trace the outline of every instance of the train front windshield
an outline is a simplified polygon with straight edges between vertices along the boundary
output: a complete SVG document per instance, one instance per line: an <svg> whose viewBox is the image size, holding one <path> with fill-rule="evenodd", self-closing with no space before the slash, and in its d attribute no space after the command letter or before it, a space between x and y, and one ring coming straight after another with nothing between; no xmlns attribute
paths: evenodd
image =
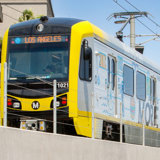
<svg viewBox="0 0 160 160"><path fill-rule="evenodd" d="M30 79L38 80L39 79L51 80L56 79L59 81L68 81L69 55L69 37L67 36L45 36L41 37L12 37L9 39L8 56L8 79L11 80L21 80L26 81Z"/></svg>

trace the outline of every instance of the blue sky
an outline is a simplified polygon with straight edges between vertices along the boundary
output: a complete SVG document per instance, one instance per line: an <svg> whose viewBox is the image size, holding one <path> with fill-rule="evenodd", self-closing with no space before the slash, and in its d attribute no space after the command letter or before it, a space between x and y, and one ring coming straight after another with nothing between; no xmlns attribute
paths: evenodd
<svg viewBox="0 0 160 160"><path fill-rule="evenodd" d="M109 21L105 19L112 14L116 12L122 12L126 11L114 2L115 1L116 1L129 11L138 11L130 5L124 0L52 0L53 9L54 11L55 17L67 17L76 18L80 19L87 20L94 24L109 34L115 36L115 33L123 26L120 24L116 24L113 22L117 19L113 18L109 20ZM145 11L150 13L149 18L150 18L154 21L159 24L159 26L158 26L153 23L148 19L146 17L142 17L138 18L139 20L152 30L155 34L160 34L160 16L159 17L160 12L159 8L160 4L160 0L127 0L141 11ZM148 58L154 62L160 65L160 38L155 41L151 41L149 42L144 44L144 56ZM149 35L147 34L151 35L154 34L136 20L136 24L135 28L136 30L136 34ZM143 42L152 38L153 37L144 37L142 38L136 38L136 42L137 44ZM124 35L128 35L129 33L129 26L128 24L124 31L123 30ZM128 38L124 38L124 42L128 44L129 46L129 40Z"/></svg>

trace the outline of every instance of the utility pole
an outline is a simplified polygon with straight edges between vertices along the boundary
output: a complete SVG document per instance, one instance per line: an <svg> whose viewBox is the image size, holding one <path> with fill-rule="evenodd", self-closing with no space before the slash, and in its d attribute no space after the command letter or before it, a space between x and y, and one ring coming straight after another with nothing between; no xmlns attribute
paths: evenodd
<svg viewBox="0 0 160 160"><path fill-rule="evenodd" d="M122 31L129 22L130 22L130 46L131 48L135 48L136 47L135 42L135 18L136 18L140 17L145 16L147 17L148 13L146 12L120 12L116 13L113 13L112 17L111 15L110 18L114 17L115 18L123 18L123 20L117 21L115 22L116 24L121 23L125 23L123 27L115 34L117 34L117 38L121 37L120 38L121 42L123 37L123 33ZM119 34L120 32L121 34L121 35ZM124 20L125 18L125 22Z"/></svg>
<svg viewBox="0 0 160 160"><path fill-rule="evenodd" d="M131 48L135 48L135 16L134 15L130 15L130 46Z"/></svg>

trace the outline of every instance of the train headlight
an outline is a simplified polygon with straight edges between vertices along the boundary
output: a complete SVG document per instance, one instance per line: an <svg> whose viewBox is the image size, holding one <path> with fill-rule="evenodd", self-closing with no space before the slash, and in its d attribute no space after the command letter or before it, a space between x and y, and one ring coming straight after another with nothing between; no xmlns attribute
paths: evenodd
<svg viewBox="0 0 160 160"><path fill-rule="evenodd" d="M18 102L14 102L13 104L13 108L18 109L20 108L20 103Z"/></svg>
<svg viewBox="0 0 160 160"><path fill-rule="evenodd" d="M56 107L68 106L67 105L67 95L66 94L58 97L57 98ZM50 108L53 108L53 99L51 102Z"/></svg>
<svg viewBox="0 0 160 160"><path fill-rule="evenodd" d="M44 25L42 24L38 24L36 28L38 30L36 31L42 32L44 29Z"/></svg>
<svg viewBox="0 0 160 160"><path fill-rule="evenodd" d="M9 108L20 109L21 109L21 102L20 101L16 99L11 97L7 97L7 105Z"/></svg>

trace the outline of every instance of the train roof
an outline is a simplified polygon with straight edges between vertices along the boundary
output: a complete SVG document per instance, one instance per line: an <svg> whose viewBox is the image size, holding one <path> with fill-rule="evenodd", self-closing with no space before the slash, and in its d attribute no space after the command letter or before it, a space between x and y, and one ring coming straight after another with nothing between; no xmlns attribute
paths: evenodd
<svg viewBox="0 0 160 160"><path fill-rule="evenodd" d="M119 40L118 39L108 35L107 38L108 36L107 41L108 41L107 44L108 44L119 52L120 52L126 56L134 60L148 68L159 74L160 74L160 66L156 65L153 61L151 61L142 54L135 50L136 49L131 48L124 43Z"/></svg>
<svg viewBox="0 0 160 160"><path fill-rule="evenodd" d="M59 18L47 17L47 19L46 20L40 19L35 19L18 23L13 25L9 28L9 36L13 36L30 35L37 35L42 34L42 32L38 32L36 28L37 25L41 23L43 23L44 27L46 28L43 32L43 34L48 34L53 33L51 34L57 33L61 34L66 33L70 33L71 31L71 27L75 24L80 22L84 20L81 20L73 18Z"/></svg>
<svg viewBox="0 0 160 160"><path fill-rule="evenodd" d="M46 20L36 19L19 23L12 25L9 29L9 36L14 36L29 35L33 35L31 34L37 35L41 34L36 30L36 26L41 23L44 22L44 27L46 27L47 28L44 33L44 34L53 33L54 35L54 31L56 33L62 34L60 33L71 33L71 28L76 24L86 22L85 25L90 25L90 26L92 29L93 34L95 35L94 37L107 45L116 50L122 54L135 61L152 70L158 74L160 74L160 67L145 57L137 51L136 50L131 48L116 38L106 33L91 23L87 21L73 18L50 18L46 17L49 18L45 21Z"/></svg>
<svg viewBox="0 0 160 160"><path fill-rule="evenodd" d="M98 30L102 31L101 32L101 34L97 33L99 32L94 31L94 28L97 28L97 27L92 24L91 24L93 27L93 32L96 32L95 38L96 38L105 44L109 46L115 50L119 52L129 58L139 63L147 68L148 68L153 71L160 75L160 66L156 64L152 61L151 62L148 58L144 57L145 56L134 49L128 46L123 42L122 42L118 39L110 35L105 32L98 28Z"/></svg>

